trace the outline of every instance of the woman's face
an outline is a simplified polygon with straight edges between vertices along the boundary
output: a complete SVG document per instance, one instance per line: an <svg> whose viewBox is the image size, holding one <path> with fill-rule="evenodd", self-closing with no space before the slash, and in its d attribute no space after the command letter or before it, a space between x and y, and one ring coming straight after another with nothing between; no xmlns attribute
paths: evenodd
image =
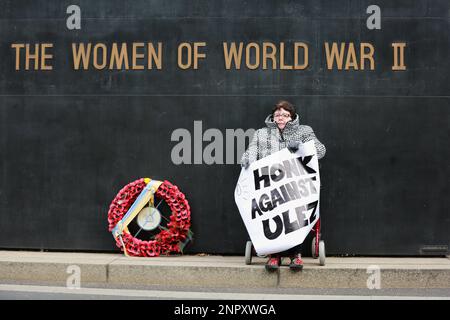
<svg viewBox="0 0 450 320"><path fill-rule="evenodd" d="M274 118L274 120L280 130L283 130L288 122L292 120L289 111L286 110L282 108L279 109L275 111L273 116Z"/></svg>

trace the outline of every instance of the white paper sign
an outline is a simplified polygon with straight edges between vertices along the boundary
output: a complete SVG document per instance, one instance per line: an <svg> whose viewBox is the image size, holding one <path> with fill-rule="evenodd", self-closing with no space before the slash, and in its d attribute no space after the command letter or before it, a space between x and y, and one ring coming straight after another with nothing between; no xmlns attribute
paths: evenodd
<svg viewBox="0 0 450 320"><path fill-rule="evenodd" d="M320 179L318 161L314 141L309 141L301 145L295 155L286 148L251 164L248 169L242 169L235 191L235 200L252 242L258 255L265 255L285 251L303 242L319 218Z"/></svg>

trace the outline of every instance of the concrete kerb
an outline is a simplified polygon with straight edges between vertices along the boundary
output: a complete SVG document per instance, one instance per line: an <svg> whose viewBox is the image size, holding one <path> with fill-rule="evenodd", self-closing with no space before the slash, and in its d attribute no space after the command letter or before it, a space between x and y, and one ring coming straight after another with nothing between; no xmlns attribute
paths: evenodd
<svg viewBox="0 0 450 320"><path fill-rule="evenodd" d="M280 288L368 288L369 275L365 269L356 268L354 269L304 269L300 274L294 274L288 270L283 270L281 277ZM434 270L428 269L424 270L416 269L386 269L380 268L380 278L379 286L384 289L391 288L450 288L450 271L445 269L443 270Z"/></svg>
<svg viewBox="0 0 450 320"><path fill-rule="evenodd" d="M31 282L48 281L64 286L69 276L68 266L79 266L82 283L97 283L107 286L165 286L244 288L366 288L369 275L368 270L369 266L377 266L380 271L380 283L382 288L450 288L450 261L449 257L437 258L327 258L327 266L320 267L317 260L306 257L304 270L300 272L293 272L284 264L278 272L269 273L264 270L265 259L255 257L251 265L245 265L243 256L228 257L220 256L194 256L190 255L150 258L134 258L126 257L121 254L63 253L0 251L0 282L23 281Z"/></svg>
<svg viewBox="0 0 450 320"><path fill-rule="evenodd" d="M115 255L77 254L66 253L34 252L27 252L19 251L15 252L9 251L0 251L0 280L35 281L51 281L61 285L65 285L68 278L73 272L72 267L78 267L83 281L90 282L107 282L108 264L119 258Z"/></svg>

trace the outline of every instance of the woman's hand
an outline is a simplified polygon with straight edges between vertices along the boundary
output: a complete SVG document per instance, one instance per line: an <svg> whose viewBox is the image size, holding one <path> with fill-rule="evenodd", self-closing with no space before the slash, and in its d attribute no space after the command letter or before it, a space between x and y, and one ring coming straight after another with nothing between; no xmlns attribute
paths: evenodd
<svg viewBox="0 0 450 320"><path fill-rule="evenodd" d="M248 159L244 159L241 164L241 167L245 169L249 169L248 168L250 164Z"/></svg>

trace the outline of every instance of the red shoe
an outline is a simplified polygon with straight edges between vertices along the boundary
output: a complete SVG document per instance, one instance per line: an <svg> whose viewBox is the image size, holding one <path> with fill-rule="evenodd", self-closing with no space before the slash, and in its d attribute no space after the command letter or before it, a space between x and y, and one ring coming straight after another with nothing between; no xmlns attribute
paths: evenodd
<svg viewBox="0 0 450 320"><path fill-rule="evenodd" d="M281 261L280 257L277 257L274 256L270 257L265 266L266 270L269 271L274 271L278 269Z"/></svg>
<svg viewBox="0 0 450 320"><path fill-rule="evenodd" d="M291 261L289 266L291 270L298 271L302 270L303 268L303 262L301 258L301 254L294 255L296 256L291 257Z"/></svg>

